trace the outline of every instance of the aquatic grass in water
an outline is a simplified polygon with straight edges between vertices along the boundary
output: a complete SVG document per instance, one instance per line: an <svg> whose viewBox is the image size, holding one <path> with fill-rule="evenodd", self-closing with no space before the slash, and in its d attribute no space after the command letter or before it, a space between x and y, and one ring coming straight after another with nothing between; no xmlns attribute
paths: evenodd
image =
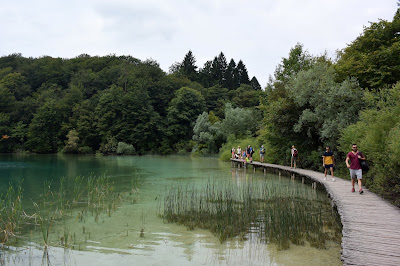
<svg viewBox="0 0 400 266"><path fill-rule="evenodd" d="M189 229L200 228L207 229L214 233L222 242L229 238L238 236L243 240L249 231L257 232L260 241L275 243L279 249L289 249L290 243L302 245L307 241L313 246L319 248L324 248L327 240L340 241L340 233L341 229L335 217L336 213L332 211L328 200L319 198L312 190L296 185L292 182L276 184L266 181L250 181L246 183L237 185L232 183L209 180L206 185L198 189L194 186L185 186L171 187L164 199L164 208L162 216L168 222L174 222L184 225Z"/></svg>
<svg viewBox="0 0 400 266"><path fill-rule="evenodd" d="M15 237L20 233L21 227L21 223L24 218L22 207L22 188L21 184L17 185L17 190L10 184L7 192L4 197L1 194L0 199L0 244L3 244L7 242L12 238L19 239Z"/></svg>
<svg viewBox="0 0 400 266"><path fill-rule="evenodd" d="M130 191L116 193L115 185L105 173L99 176L91 175L87 178L79 176L75 178L73 184L68 184L65 177L60 178L59 184L58 188L54 189L50 181L44 181L43 188L40 198L37 202L33 202L35 213L30 216L26 215L22 208L21 197L22 199L22 189L19 185L17 192L11 184L5 196L0 198L0 245L10 241L10 238L22 233L23 232L35 231L38 229L45 248L56 243L64 247L69 247L73 241L76 245L77 239L74 231L71 235L69 229L64 222L68 219L84 223L90 213L97 224L102 214L103 215L110 217L122 201L125 194L130 202L133 194L137 192L140 184L138 180L139 176L135 175L131 182ZM52 242L50 238L54 232L58 232L57 242ZM74 235L74 239L72 242L72 235Z"/></svg>

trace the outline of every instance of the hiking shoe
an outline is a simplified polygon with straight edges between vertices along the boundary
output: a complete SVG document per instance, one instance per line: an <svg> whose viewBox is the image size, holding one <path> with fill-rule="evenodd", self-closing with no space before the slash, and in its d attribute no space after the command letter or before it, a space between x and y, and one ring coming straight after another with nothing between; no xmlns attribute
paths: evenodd
<svg viewBox="0 0 400 266"><path fill-rule="evenodd" d="M325 177L324 180L325 181L328 179Z"/></svg>
<svg viewBox="0 0 400 266"><path fill-rule="evenodd" d="M351 192L355 192L355 188L352 188Z"/></svg>
<svg viewBox="0 0 400 266"><path fill-rule="evenodd" d="M363 194L363 190L361 188L359 191L360 194Z"/></svg>
<svg viewBox="0 0 400 266"><path fill-rule="evenodd" d="M332 182L335 182L335 178L332 178Z"/></svg>

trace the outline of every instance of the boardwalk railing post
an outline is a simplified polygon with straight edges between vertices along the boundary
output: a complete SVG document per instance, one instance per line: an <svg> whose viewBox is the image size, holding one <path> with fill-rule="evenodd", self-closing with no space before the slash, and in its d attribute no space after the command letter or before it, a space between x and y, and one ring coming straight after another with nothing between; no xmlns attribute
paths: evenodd
<svg viewBox="0 0 400 266"><path fill-rule="evenodd" d="M313 182L312 184L312 188L315 189L316 189L317 185L317 182Z"/></svg>

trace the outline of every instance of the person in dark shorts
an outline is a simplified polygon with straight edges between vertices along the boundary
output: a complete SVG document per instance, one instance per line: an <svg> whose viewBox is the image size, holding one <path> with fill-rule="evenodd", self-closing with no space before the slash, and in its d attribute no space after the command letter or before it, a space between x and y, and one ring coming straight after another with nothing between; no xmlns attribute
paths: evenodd
<svg viewBox="0 0 400 266"><path fill-rule="evenodd" d="M335 180L334 175L334 171L333 169L335 165L334 155L332 151L330 151L330 147L328 146L327 145L326 150L322 156L323 160L323 164L325 177L324 180L328 179L327 178L327 173L329 168L331 173L333 183Z"/></svg>

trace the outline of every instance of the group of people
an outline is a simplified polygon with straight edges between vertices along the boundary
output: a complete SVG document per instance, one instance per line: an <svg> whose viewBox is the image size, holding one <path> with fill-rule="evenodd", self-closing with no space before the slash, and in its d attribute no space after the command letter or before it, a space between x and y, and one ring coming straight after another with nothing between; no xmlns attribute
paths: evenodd
<svg viewBox="0 0 400 266"><path fill-rule="evenodd" d="M236 147L232 147L232 158L235 159L243 159L245 163L252 162L253 160L252 156L253 156L254 151L253 147L250 146L252 145L247 145L249 146L242 151L241 147L239 145L237 149L234 148Z"/></svg>
<svg viewBox="0 0 400 266"><path fill-rule="evenodd" d="M232 159L243 159L248 162L252 162L253 160L254 149L253 148L251 145L247 145L249 146L244 150L243 149L243 154L240 145L236 150L233 146L231 151L232 153ZM260 162L264 163L265 154L265 150L264 145L261 145L260 151L259 152L260 158Z"/></svg>
<svg viewBox="0 0 400 266"><path fill-rule="evenodd" d="M349 169L350 173L352 188L351 192L355 192L355 184L357 179L360 194L363 194L362 185L362 172L360 160L366 160L365 156L359 151L357 144L352 144L352 150L347 154L346 161L346 165ZM331 150L329 146L325 146L325 151L322 156L322 163L324 170L324 180L327 180L327 175L329 169L333 182L335 182L334 173L335 161L334 154ZM240 145L236 150L233 146L232 151L232 159L243 159L245 164L253 161L252 155L253 157L254 150L249 144L248 147L242 152ZM293 145L291 149L291 168L296 168L296 163L298 159L298 151L294 145ZM265 156L265 148L262 144L259 152L260 158L260 162L263 163Z"/></svg>
<svg viewBox="0 0 400 266"><path fill-rule="evenodd" d="M352 151L349 152L346 157L346 165L350 172L351 182L352 188L351 192L355 192L355 184L357 179L358 186L360 194L363 194L362 185L362 171L361 164L360 160L366 160L365 156L359 151L357 144L352 144ZM334 153L331 151L329 146L325 146L325 151L322 156L322 162L324 170L324 176L325 174L324 180L328 180L327 179L328 168L330 170L332 181L335 182L334 173L335 161L334 157ZM298 152L294 145L292 146L291 155L292 153L291 166L292 167L296 168L296 161L298 154Z"/></svg>

